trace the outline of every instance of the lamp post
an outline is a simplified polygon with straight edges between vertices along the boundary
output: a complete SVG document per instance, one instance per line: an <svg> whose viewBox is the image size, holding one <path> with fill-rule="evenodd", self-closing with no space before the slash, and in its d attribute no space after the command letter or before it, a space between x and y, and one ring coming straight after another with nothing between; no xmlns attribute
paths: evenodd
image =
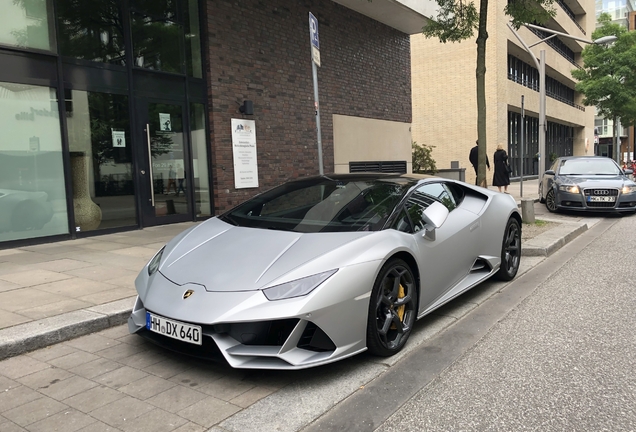
<svg viewBox="0 0 636 432"><path fill-rule="evenodd" d="M545 170L545 163L543 158L546 158L545 135L547 130L546 119L545 67L545 50L540 50L539 62L530 49L532 47L548 40L556 36L560 36L581 42L591 44L608 44L616 40L616 36L607 36L594 40L589 40L532 24L524 24L524 26L551 34L551 35L529 46L523 40L511 24L508 21L507 26L516 37L524 48L530 55L539 73L539 168L539 178Z"/></svg>

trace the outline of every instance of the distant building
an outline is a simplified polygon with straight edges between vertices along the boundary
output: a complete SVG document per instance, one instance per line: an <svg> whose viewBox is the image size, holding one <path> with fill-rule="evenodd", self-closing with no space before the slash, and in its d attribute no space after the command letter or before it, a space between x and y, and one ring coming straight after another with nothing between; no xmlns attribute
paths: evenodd
<svg viewBox="0 0 636 432"><path fill-rule="evenodd" d="M474 183L474 172L468 160L469 151L477 138L476 65L476 50L475 39L457 43L442 44L435 38L427 39L420 35L411 36L412 49L411 53L413 73L413 139L418 142L436 146L433 155L439 168L450 168L452 161L459 161L461 167L466 168L466 180ZM506 25L510 18L502 12L508 0L498 0L489 2L488 37L486 51L487 152L491 159L498 143L503 143L511 158L513 177L519 175L519 162L523 162L524 175L537 174L539 92L539 74L530 56ZM546 119L547 123L545 164L557 156L594 154L594 108L582 106L583 96L574 90L575 82L569 71L581 64L581 53L585 44L567 38L555 37L531 49L538 58L540 50L546 50ZM553 3L557 14L544 27L583 38L589 38L595 24L591 0L558 0ZM523 27L517 31L529 46L550 35ZM520 154L521 95L525 96L525 152ZM492 171L488 175L488 183L492 182Z"/></svg>

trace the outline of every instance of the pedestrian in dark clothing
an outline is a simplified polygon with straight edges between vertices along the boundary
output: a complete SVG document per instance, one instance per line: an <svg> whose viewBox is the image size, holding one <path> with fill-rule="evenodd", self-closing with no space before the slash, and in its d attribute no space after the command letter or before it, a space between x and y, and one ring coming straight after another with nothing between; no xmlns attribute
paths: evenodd
<svg viewBox="0 0 636 432"><path fill-rule="evenodd" d="M476 145L472 148L471 148L469 156L469 160L473 167L475 171L476 177L475 184L478 185L477 181L478 171L478 141L476 141ZM486 161L487 169L490 170L490 166L488 157L486 154Z"/></svg>
<svg viewBox="0 0 636 432"><path fill-rule="evenodd" d="M504 149L502 144L499 144L494 154L494 166L493 185L498 187L500 193L502 191L502 187L504 187L504 192L508 193L507 189L510 182L510 174L508 160L508 156Z"/></svg>

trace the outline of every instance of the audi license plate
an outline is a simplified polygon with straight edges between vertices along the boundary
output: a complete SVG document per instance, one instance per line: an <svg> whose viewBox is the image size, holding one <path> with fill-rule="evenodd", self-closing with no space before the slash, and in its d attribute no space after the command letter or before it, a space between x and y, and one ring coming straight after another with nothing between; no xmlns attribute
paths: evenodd
<svg viewBox="0 0 636 432"><path fill-rule="evenodd" d="M180 322L147 312L146 319L146 328L151 331L157 333L185 342L200 345L202 344L201 335L201 327Z"/></svg>
<svg viewBox="0 0 636 432"><path fill-rule="evenodd" d="M616 197L612 196L589 196L588 198L588 202L615 202Z"/></svg>

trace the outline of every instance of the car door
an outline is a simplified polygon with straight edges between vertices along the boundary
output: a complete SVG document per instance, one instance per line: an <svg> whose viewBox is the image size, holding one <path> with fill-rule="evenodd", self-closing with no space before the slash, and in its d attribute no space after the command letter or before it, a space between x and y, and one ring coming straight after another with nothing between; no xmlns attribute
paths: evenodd
<svg viewBox="0 0 636 432"><path fill-rule="evenodd" d="M475 244L479 233L471 228L478 224L479 215L462 208L461 198L452 191L453 185L443 181L426 183L417 188L406 201L403 210L394 227L398 230L412 234L417 250L417 258L421 279L420 302L420 311L425 310L441 298L468 274L475 260L478 249ZM426 223L421 214L435 201L440 202L449 210L448 216L442 225L434 231L434 236L426 235Z"/></svg>

